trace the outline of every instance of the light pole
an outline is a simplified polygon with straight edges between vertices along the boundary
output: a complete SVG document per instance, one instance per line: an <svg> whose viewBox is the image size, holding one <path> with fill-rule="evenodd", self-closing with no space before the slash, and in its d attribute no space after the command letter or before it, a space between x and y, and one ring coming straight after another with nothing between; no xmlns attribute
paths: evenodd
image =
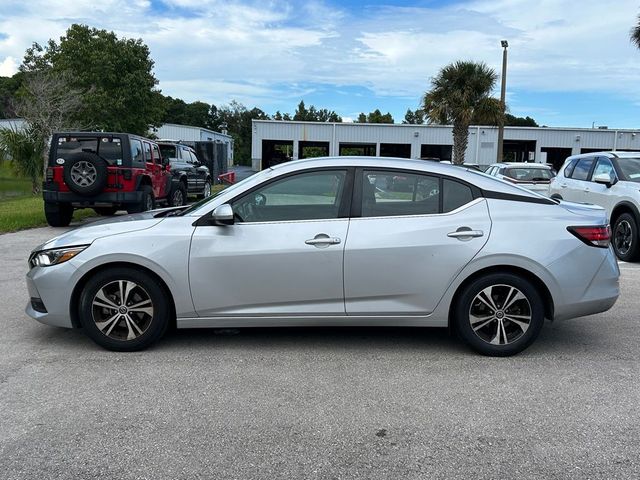
<svg viewBox="0 0 640 480"><path fill-rule="evenodd" d="M502 114L499 120L497 157L497 162L503 162L503 148L504 126L504 116L506 109L505 99L506 93L506 82L507 60L507 56L508 40L501 40L501 45L503 49L502 75L501 76L501 106Z"/></svg>

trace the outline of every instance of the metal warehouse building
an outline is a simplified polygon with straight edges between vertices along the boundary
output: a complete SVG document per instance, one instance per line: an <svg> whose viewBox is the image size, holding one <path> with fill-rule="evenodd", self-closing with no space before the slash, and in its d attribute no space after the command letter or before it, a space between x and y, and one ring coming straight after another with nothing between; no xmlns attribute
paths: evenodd
<svg viewBox="0 0 640 480"><path fill-rule="evenodd" d="M168 139L190 143L206 141L210 141L224 145L227 151L227 158L231 166L233 163L233 154L234 148L233 138L225 133L221 133L199 127L167 123L157 128L153 129L153 133L160 139Z"/></svg>
<svg viewBox="0 0 640 480"><path fill-rule="evenodd" d="M357 155L452 160L452 126L393 124L328 123L262 120L252 120L252 168L256 171L284 161L321 156ZM640 151L640 136L633 130L592 129L533 127L505 127L504 140L504 161L525 161L548 162L559 168L566 157L575 154L605 150ZM469 139L465 161L469 163L490 164L496 162L498 127L472 126L469 130Z"/></svg>

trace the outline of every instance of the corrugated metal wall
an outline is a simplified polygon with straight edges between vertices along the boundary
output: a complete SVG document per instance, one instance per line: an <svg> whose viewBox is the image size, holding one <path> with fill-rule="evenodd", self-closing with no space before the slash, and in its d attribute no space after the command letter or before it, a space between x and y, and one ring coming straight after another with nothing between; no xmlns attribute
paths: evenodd
<svg viewBox="0 0 640 480"><path fill-rule="evenodd" d="M262 140L281 140L294 142L293 158L298 159L298 141L321 141L330 143L330 155L338 155L339 143L359 143L376 144L378 154L380 150L380 143L398 143L411 145L411 158L419 158L422 144L439 145L453 145L451 126L413 125L395 124L391 125L373 124L293 122L260 120L253 120L252 135L252 163L254 170L259 170L262 156ZM572 154L579 154L583 148L607 150L640 150L640 130L638 135L633 130L569 129L538 127L505 127L505 140L527 140L536 142L535 157L536 161L542 161L541 149L547 147L571 149ZM465 160L470 163L489 164L496 162L498 129L494 127L473 126L469 130L469 141Z"/></svg>

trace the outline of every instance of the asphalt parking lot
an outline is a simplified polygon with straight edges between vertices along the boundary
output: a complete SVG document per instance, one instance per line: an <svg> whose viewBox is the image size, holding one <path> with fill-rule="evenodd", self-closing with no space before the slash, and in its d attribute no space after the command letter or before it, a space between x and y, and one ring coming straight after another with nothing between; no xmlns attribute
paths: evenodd
<svg viewBox="0 0 640 480"><path fill-rule="evenodd" d="M548 323L535 345L517 357L502 359L479 357L440 329L260 329L233 331L196 330L172 332L152 350L128 354L109 353L92 344L81 332L43 326L23 314L27 296L24 280L29 250L62 230L42 228L0 236L0 305L2 309L0 343L0 477L4 479L113 478L335 479L456 478L578 478L627 479L640 477L640 352L638 310L640 303L640 265L622 264L622 297L608 313L559 323Z"/></svg>

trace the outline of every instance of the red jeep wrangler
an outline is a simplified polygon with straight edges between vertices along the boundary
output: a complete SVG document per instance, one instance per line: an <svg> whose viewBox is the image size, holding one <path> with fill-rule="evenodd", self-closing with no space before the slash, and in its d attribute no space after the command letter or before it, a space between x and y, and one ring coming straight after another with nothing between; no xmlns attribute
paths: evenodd
<svg viewBox="0 0 640 480"><path fill-rule="evenodd" d="M166 202L170 206L183 205L187 195L184 185L174 179L169 170L168 161L164 162L157 144L149 139L124 133L84 132L63 132L53 134L43 191L45 215L50 226L68 226L75 208L93 208L99 215L111 215L124 208L130 214L153 209L158 201Z"/></svg>

